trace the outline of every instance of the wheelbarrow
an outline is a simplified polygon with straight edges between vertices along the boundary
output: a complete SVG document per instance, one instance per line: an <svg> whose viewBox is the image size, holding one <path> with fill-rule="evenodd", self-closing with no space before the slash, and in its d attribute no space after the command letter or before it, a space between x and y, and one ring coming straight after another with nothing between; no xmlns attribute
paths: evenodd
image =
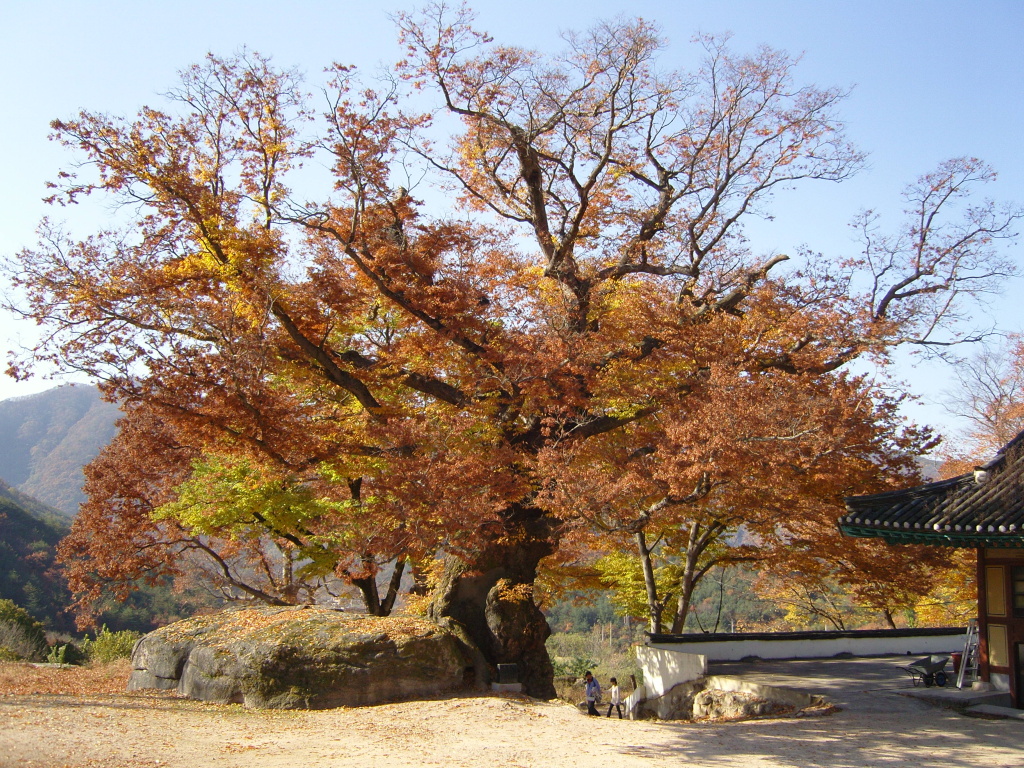
<svg viewBox="0 0 1024 768"><path fill-rule="evenodd" d="M930 655L901 668L909 674L915 687L921 682L926 688L935 685L941 687L945 686L948 680L944 668L950 658L948 655Z"/></svg>

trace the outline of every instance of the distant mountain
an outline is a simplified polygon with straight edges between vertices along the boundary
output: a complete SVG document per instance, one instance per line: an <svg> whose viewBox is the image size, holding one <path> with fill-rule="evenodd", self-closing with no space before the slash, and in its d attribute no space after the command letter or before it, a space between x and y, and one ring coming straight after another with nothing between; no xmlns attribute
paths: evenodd
<svg viewBox="0 0 1024 768"><path fill-rule="evenodd" d="M82 492L84 480L82 470L114 436L120 412L116 406L102 400L96 387L82 385L67 385L37 394L0 401L0 478L15 488L56 509L73 516L85 498Z"/></svg>
<svg viewBox="0 0 1024 768"><path fill-rule="evenodd" d="M923 457L919 457L917 461L920 470L923 477L926 482L933 482L939 480L941 476L942 461Z"/></svg>

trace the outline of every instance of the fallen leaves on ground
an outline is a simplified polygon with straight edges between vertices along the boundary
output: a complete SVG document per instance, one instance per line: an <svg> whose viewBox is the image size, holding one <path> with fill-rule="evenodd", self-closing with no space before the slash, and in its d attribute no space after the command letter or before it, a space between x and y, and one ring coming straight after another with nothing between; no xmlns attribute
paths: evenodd
<svg viewBox="0 0 1024 768"><path fill-rule="evenodd" d="M92 696L100 694L124 694L131 669L130 661L123 659L109 663L86 666L39 666L22 662L0 662L0 695L59 695Z"/></svg>

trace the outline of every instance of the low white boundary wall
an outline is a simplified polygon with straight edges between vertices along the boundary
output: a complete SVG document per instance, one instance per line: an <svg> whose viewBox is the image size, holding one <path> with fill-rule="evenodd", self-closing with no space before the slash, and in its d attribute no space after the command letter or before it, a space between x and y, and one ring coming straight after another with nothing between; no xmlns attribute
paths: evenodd
<svg viewBox="0 0 1024 768"><path fill-rule="evenodd" d="M679 651L674 649L651 646L636 646L636 655L642 669L646 697L655 698L663 695L677 684L697 679L707 674L707 656Z"/></svg>
<svg viewBox="0 0 1024 768"><path fill-rule="evenodd" d="M706 675L708 661L734 661L749 657L765 659L800 659L829 658L841 654L860 656L904 655L921 656L936 653L950 653L962 650L967 630L952 628L913 630L866 630L839 632L778 633L697 635L651 635L647 645L636 647L636 655L643 671L643 684L630 700L634 708L644 698L658 698L678 684L695 680Z"/></svg>
<svg viewBox="0 0 1024 768"><path fill-rule="evenodd" d="M736 661L748 657L768 659L825 658L847 653L857 656L869 656L897 654L921 655L962 651L966 629L950 629L896 630L860 630L841 632L817 632L744 635L742 634L651 636L646 647L701 657L705 666L707 661Z"/></svg>

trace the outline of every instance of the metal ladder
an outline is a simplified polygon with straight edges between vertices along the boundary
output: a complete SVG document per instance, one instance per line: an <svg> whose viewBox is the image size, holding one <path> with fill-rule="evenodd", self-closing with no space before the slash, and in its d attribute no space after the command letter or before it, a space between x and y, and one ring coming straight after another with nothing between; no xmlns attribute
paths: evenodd
<svg viewBox="0 0 1024 768"><path fill-rule="evenodd" d="M978 680L979 658L979 632L977 620L972 618L969 622L956 685L958 689L963 689L967 674L971 674L971 682Z"/></svg>

